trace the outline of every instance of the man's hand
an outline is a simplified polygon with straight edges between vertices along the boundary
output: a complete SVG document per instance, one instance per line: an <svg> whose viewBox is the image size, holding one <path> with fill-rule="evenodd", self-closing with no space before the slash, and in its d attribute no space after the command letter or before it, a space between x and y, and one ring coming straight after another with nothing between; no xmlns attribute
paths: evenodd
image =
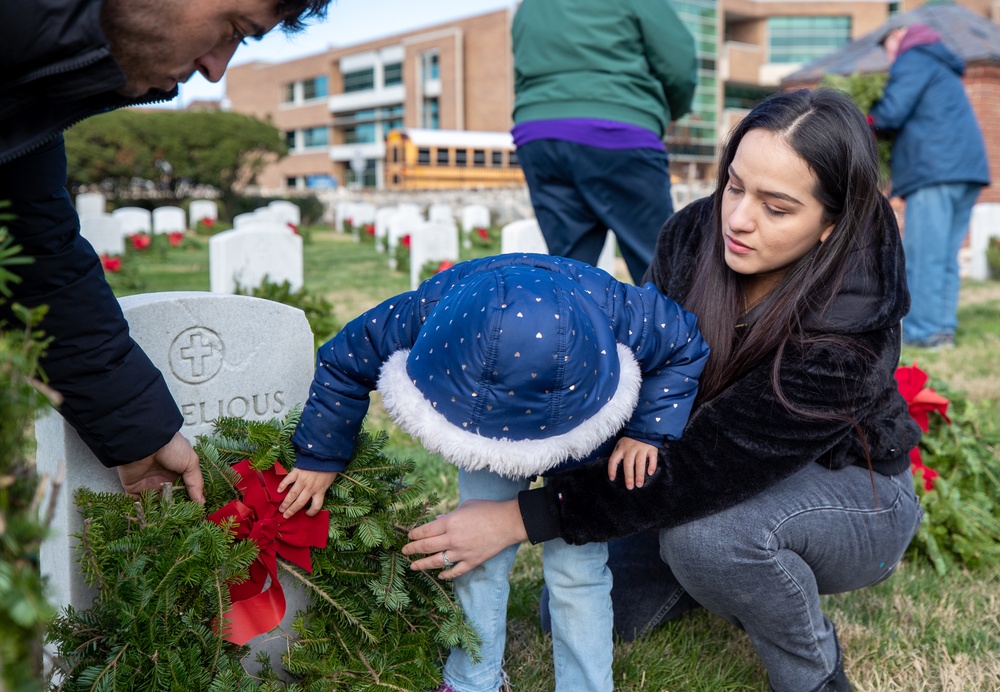
<svg viewBox="0 0 1000 692"><path fill-rule="evenodd" d="M116 467L125 493L136 498L142 491L159 489L163 483L169 483L181 476L189 496L194 501L204 505L205 500L203 490L204 482L197 454L186 439L178 431L169 442L152 455L134 462Z"/></svg>

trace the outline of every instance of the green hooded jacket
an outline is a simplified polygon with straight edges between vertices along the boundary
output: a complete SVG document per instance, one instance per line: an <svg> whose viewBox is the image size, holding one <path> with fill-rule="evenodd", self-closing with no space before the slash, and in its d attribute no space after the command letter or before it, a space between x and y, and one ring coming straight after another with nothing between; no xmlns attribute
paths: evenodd
<svg viewBox="0 0 1000 692"><path fill-rule="evenodd" d="M512 27L516 96L514 110L514 123L548 119L594 118L634 124L662 135L667 125L690 111L697 79L697 59L694 40L667 0L524 0L515 14Z"/></svg>

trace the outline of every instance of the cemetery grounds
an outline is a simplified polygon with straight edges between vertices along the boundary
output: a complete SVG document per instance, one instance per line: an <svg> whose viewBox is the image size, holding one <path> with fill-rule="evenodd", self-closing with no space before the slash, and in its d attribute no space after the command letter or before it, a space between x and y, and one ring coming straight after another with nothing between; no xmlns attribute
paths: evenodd
<svg viewBox="0 0 1000 692"><path fill-rule="evenodd" d="M838 628L849 676L858 691L935 690L1000 690L1000 575L996 571L952 569L941 577L929 563L904 561L888 582L858 592L824 597L824 608ZM616 690L684 691L767 690L766 675L744 633L700 609L684 615L641 641L616 645L614 677ZM984 414L1000 424L1000 282L966 282L962 288L956 348L932 352L904 350L901 365L917 364L933 378L977 402L993 401ZM409 272L387 270L387 255L376 253L371 241L355 242L351 235L320 227L303 229L305 290L332 303L336 325L340 326L378 302L409 289ZM523 545L512 573L506 668L516 692L537 692L554 689L550 640L539 630L537 600L542 581L540 546ZM209 290L208 237L189 234L193 241L185 244L182 251L144 255L128 252L129 278L109 277L119 297L138 292ZM375 400L366 426L389 432L388 457L412 458L430 486L443 500L440 512L453 508L457 501L456 468L423 449L390 421ZM491 253L489 248L463 250L462 260ZM622 262L618 277L627 278Z"/></svg>

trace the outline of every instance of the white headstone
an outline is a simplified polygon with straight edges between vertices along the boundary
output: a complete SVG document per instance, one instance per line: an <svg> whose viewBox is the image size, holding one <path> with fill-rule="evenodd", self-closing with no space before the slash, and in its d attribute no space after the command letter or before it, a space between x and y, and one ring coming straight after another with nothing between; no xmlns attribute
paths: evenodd
<svg viewBox="0 0 1000 692"><path fill-rule="evenodd" d="M123 207L113 211L111 215L118 219L123 236L131 236L139 233L152 234L152 216L150 211L139 207Z"/></svg>
<svg viewBox="0 0 1000 692"><path fill-rule="evenodd" d="M266 276L271 282L278 283L288 280L293 291L303 286L303 260L302 237L284 228L262 225L255 225L250 227L230 230L214 235L209 242L210 288L213 293L234 293L237 283L246 288L254 288L260 285Z"/></svg>
<svg viewBox="0 0 1000 692"><path fill-rule="evenodd" d="M454 223L455 219L451 205L440 203L434 203L429 206L428 211L428 221L437 221Z"/></svg>
<svg viewBox="0 0 1000 692"><path fill-rule="evenodd" d="M292 202L285 200L274 200L268 204L268 208L272 211L276 219L285 224L291 224L297 227L301 224L301 211L300 207Z"/></svg>
<svg viewBox="0 0 1000 692"><path fill-rule="evenodd" d="M472 245L470 235L475 228L489 228L491 224L491 219L490 210L487 206L480 204L473 204L464 206L461 213L461 226L463 234L463 244L466 249L471 248Z"/></svg>
<svg viewBox="0 0 1000 692"><path fill-rule="evenodd" d="M506 224L501 230L501 254L514 253L525 253L548 254L548 247L537 221L533 219L525 219Z"/></svg>
<svg viewBox="0 0 1000 692"><path fill-rule="evenodd" d="M91 244L98 255L116 256L125 254L125 244L119 219L109 214L103 214L95 215L88 214L80 216L81 234Z"/></svg>
<svg viewBox="0 0 1000 692"><path fill-rule="evenodd" d="M397 213L398 209L395 207L383 207L378 209L375 214L374 224L375 230L375 247L377 252L385 252L386 248L389 221L391 217Z"/></svg>
<svg viewBox="0 0 1000 692"><path fill-rule="evenodd" d="M354 202L339 202L335 208L335 225L334 230L337 232L344 232L345 228L345 223L350 222L353 226Z"/></svg>
<svg viewBox="0 0 1000 692"><path fill-rule="evenodd" d="M278 209L265 206L266 207L259 207L252 212L253 221L254 225L265 223L270 225L275 228L280 227L284 230L288 230L287 224L283 219L283 213Z"/></svg>
<svg viewBox="0 0 1000 692"><path fill-rule="evenodd" d="M376 211L375 206L369 203L354 203L351 208L352 232L355 241L360 242L363 234L367 234L366 227L374 224Z"/></svg>
<svg viewBox="0 0 1000 692"><path fill-rule="evenodd" d="M415 290L420 284L420 276L425 263L447 260L457 264L459 260L459 236L457 227L453 221L428 221L417 224L411 232L410 257L410 276L411 290Z"/></svg>
<svg viewBox="0 0 1000 692"><path fill-rule="evenodd" d="M259 218L252 212L239 214L233 217L233 229L238 229L250 226L258 222Z"/></svg>
<svg viewBox="0 0 1000 692"><path fill-rule="evenodd" d="M307 319L299 309L263 299L193 292L144 294L120 299L132 336L162 373L184 417L181 433L194 443L196 435L211 433L212 423L220 414L261 420L285 416L292 407L306 401L313 372L313 339ZM72 497L78 487L87 487L99 492L123 492L116 471L99 463L74 430L52 411L36 420L36 463L39 473L53 477L63 469L63 484L55 500L52 533L42 544L40 553L41 571L49 580L50 600L58 607L88 608L95 595L80 574L75 557L76 539L71 536L82 532L82 523ZM288 628L296 610L306 606L306 597L282 579L289 604L281 627ZM252 648L270 650L261 646L267 634L250 641Z"/></svg>
<svg viewBox="0 0 1000 692"><path fill-rule="evenodd" d="M986 252L989 242L993 239L1000 237L1000 204L994 203L979 203L974 205L970 222L968 278L982 280L989 278L989 270L986 258Z"/></svg>
<svg viewBox="0 0 1000 692"><path fill-rule="evenodd" d="M388 223L387 244L389 268L393 270L397 269L396 248L403 236L411 234L412 230L423 221L418 208L414 205L399 205L396 214L391 216Z"/></svg>
<svg viewBox="0 0 1000 692"><path fill-rule="evenodd" d="M607 231L606 240L596 266L614 276L616 267L616 238L612 230Z"/></svg>
<svg viewBox="0 0 1000 692"><path fill-rule="evenodd" d="M152 213L153 233L160 234L179 232L183 232L187 230L185 213L182 208L174 206L165 206L154 209Z"/></svg>
<svg viewBox="0 0 1000 692"><path fill-rule="evenodd" d="M218 219L218 206L216 202L212 200L198 199L200 200L192 200L189 206L189 224L192 229L196 228L197 224L201 221L207 219L214 221Z"/></svg>
<svg viewBox="0 0 1000 692"><path fill-rule="evenodd" d="M75 205L78 215L98 215L106 213L106 201L103 195L99 193L81 193L76 196Z"/></svg>
<svg viewBox="0 0 1000 692"><path fill-rule="evenodd" d="M548 248L540 227L535 219L526 219L509 223L501 229L501 254L514 253L524 253L549 254ZM613 231L609 230L596 266L606 271L614 276L616 265L616 241Z"/></svg>

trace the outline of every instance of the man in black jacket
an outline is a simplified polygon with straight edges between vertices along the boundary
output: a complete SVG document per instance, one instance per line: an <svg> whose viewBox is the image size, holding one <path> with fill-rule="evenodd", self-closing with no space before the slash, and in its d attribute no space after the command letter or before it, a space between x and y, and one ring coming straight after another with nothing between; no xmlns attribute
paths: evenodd
<svg viewBox="0 0 1000 692"><path fill-rule="evenodd" d="M177 85L199 72L212 82L219 82L235 50L248 37L259 38L280 23L286 32L301 29L303 19L323 16L329 0L33 0L29 9L19 2L0 2L0 200L9 200L15 219L6 224L16 244L34 262L16 269L13 301L29 307L47 305L49 310L40 327L54 339L42 364L51 386L64 396L60 411L105 466L117 468L125 492L135 494L181 477L193 499L203 502L203 482L197 456L179 430L183 420L162 376L129 335L127 322L105 279L99 258L79 233L79 220L66 190L67 168L62 130L87 117L124 106L171 100L177 95ZM13 325L13 315L7 307L0 308L0 320Z"/></svg>

